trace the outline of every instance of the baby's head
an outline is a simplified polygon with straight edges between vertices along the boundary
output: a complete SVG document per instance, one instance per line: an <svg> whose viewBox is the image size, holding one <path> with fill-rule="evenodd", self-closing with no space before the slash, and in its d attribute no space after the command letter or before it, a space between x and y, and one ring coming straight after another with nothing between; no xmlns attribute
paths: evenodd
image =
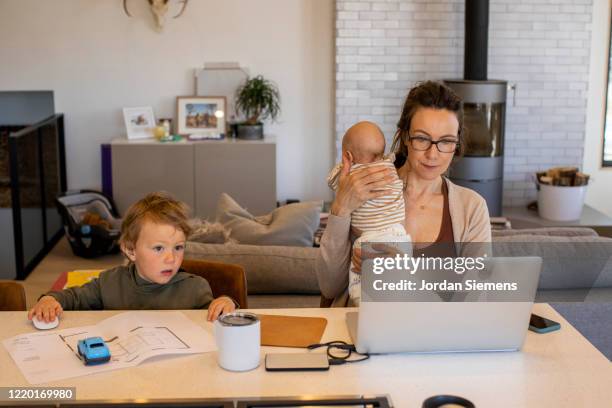
<svg viewBox="0 0 612 408"><path fill-rule="evenodd" d="M348 129L343 138L342 143L342 150L344 156L345 154L354 165L356 163L363 164L371 163L382 159L385 151L385 139L383 133L377 125L371 122L365 121L357 123Z"/></svg>
<svg viewBox="0 0 612 408"><path fill-rule="evenodd" d="M187 205L164 192L155 192L149 194L132 205L127 211L122 223L120 243L122 250L129 260L135 264L139 275L149 281L161 284L168 283L177 272L182 264L186 240L191 231L188 221L189 210Z"/></svg>

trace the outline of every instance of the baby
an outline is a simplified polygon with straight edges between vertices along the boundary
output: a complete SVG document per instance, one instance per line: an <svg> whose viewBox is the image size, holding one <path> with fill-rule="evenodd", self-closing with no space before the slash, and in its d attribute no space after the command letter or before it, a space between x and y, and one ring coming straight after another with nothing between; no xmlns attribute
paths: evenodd
<svg viewBox="0 0 612 408"><path fill-rule="evenodd" d="M353 244L353 248L361 248L362 242L407 243L411 242L410 236L406 233L404 226L405 214L405 205L403 195L403 183L397 175L394 165L394 154L384 156L385 140L383 133L373 122L359 122L348 129L342 140L342 155L348 158L351 164L350 173L364 167L383 166L393 170L394 180L382 188L391 192L383 196L369 200L351 214L351 227L359 236ZM352 304L359 305L361 297L360 274L355 272L351 266L349 273L349 294ZM328 184L335 192L337 188L339 176L342 168L342 162L333 168L327 178ZM402 245L402 252L408 250L407 245Z"/></svg>
<svg viewBox="0 0 612 408"><path fill-rule="evenodd" d="M99 277L81 286L50 292L41 297L36 305L30 310L28 317L47 322L52 321L65 310L86 310L201 309L208 308L208 320L215 320L220 314L235 311L236 303L226 295L214 299L208 282L203 278L180 270L184 254L185 242L191 231L188 221L188 209L185 204L162 192L155 192L148 195L131 206L127 211L122 222L120 244L123 252L129 260L129 264L116 267L100 273Z"/></svg>

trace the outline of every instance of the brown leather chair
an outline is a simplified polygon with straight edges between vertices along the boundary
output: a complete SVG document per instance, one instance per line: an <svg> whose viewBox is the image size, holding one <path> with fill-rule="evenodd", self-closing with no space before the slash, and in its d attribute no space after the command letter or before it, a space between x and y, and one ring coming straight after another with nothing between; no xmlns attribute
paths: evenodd
<svg viewBox="0 0 612 408"><path fill-rule="evenodd" d="M186 272L203 277L208 281L214 297L225 295L230 297L239 303L241 309L248 308L247 297L246 275L242 266L231 264L200 260L192 260L184 259L182 267Z"/></svg>
<svg viewBox="0 0 612 408"><path fill-rule="evenodd" d="M22 285L20 283L12 281L0 281L0 311L26 311L26 299L25 292Z"/></svg>

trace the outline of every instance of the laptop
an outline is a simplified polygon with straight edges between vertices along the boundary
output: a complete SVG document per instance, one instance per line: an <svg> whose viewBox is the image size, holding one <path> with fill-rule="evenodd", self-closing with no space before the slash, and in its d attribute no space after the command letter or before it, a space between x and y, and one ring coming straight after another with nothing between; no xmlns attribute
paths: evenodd
<svg viewBox="0 0 612 408"><path fill-rule="evenodd" d="M414 302L406 301L400 302L362 301L357 312L346 313L346 320L350 335L359 353L389 353L404 352L425 353L448 352L513 351L521 349L525 338L542 266L542 259L538 257L500 257L487 259L485 263L486 269L496 276L516 276L521 290L521 301L482 301L446 302ZM470 278L466 272L466 279Z"/></svg>

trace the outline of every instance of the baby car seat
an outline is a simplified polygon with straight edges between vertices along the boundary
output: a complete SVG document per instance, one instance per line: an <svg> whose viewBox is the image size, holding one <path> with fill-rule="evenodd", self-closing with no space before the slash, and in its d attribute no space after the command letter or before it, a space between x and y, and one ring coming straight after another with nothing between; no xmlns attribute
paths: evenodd
<svg viewBox="0 0 612 408"><path fill-rule="evenodd" d="M107 254L117 253L119 249L118 241L120 236L121 222L113 200L100 192L92 190L77 190L67 192L56 199L57 207L62 219L65 232L75 255L87 258L91 258Z"/></svg>

